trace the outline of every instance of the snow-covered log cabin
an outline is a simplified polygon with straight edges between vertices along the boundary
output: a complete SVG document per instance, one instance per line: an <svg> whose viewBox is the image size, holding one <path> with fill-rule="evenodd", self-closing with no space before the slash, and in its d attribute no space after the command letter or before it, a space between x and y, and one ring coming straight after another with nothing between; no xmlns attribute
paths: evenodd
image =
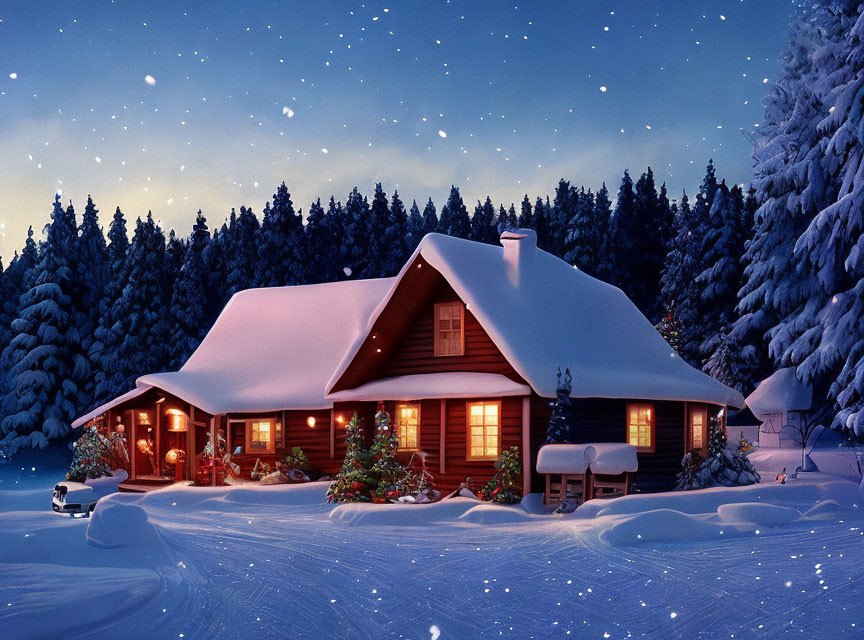
<svg viewBox="0 0 864 640"><path fill-rule="evenodd" d="M538 248L533 230L505 231L499 247L430 233L395 278L242 291L232 298L200 346L180 371L141 376L136 388L75 421L76 428L96 418L125 424L129 443L149 437L155 450L152 458L134 447L129 470L133 479L161 478L161 461L170 448L199 453L212 430L222 433L245 474L257 458L271 461L284 450L302 446L315 470L332 474L340 468L345 448L343 424L357 410L371 431L376 402L383 400L396 425L402 456L422 450L441 490L456 488L468 475L479 485L492 476L494 463L503 449L517 445L523 453L524 492L539 488L532 463L544 438L556 389L556 370L569 367L573 377L572 398L581 442L629 442L639 448L638 488L670 488L684 453L706 451L708 417L726 406L743 407L742 395L683 362L620 289L590 277ZM190 475L195 473L196 456L189 455Z"/></svg>

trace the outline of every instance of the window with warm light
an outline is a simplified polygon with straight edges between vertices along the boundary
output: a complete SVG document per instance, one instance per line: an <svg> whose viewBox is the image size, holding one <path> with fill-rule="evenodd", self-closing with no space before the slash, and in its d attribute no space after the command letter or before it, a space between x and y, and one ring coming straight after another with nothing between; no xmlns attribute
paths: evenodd
<svg viewBox="0 0 864 640"><path fill-rule="evenodd" d="M434 305L435 320L434 325L434 350L435 356L460 356L464 354L464 306L460 301L440 303Z"/></svg>
<svg viewBox="0 0 864 640"><path fill-rule="evenodd" d="M497 460L500 450L501 424L500 416L502 404L498 401L467 402L467 428L468 434L467 460Z"/></svg>
<svg viewBox="0 0 864 640"><path fill-rule="evenodd" d="M269 420L249 420L246 427L247 433L247 453L272 453L274 450L274 438L273 421Z"/></svg>
<svg viewBox="0 0 864 640"><path fill-rule="evenodd" d="M639 451L654 452L654 409L652 404L646 403L628 403L627 408L627 434L629 443L636 446Z"/></svg>
<svg viewBox="0 0 864 640"><path fill-rule="evenodd" d="M413 403L398 403L396 409L396 413L397 421L396 425L399 450L414 451L419 450L419 422L420 408L419 404Z"/></svg>
<svg viewBox="0 0 864 640"><path fill-rule="evenodd" d="M707 408L703 406L691 407L690 415L691 449L696 450L702 450L706 445Z"/></svg>

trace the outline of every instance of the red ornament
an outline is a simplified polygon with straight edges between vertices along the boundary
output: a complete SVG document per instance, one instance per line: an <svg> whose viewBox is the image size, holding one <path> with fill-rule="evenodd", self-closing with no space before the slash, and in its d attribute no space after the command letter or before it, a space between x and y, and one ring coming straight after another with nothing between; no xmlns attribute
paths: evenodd
<svg viewBox="0 0 864 640"><path fill-rule="evenodd" d="M364 485L361 483L357 481L355 481L352 485L352 489L356 491L358 491L362 489Z"/></svg>

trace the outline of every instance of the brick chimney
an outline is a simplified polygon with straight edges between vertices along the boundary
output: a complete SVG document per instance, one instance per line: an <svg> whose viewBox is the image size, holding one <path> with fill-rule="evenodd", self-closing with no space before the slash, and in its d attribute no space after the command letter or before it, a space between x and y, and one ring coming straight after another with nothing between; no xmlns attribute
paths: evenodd
<svg viewBox="0 0 864 640"><path fill-rule="evenodd" d="M520 286L521 275L530 264L537 249L537 239L535 230L525 228L504 231L499 238L503 249L503 259L508 280L516 287Z"/></svg>

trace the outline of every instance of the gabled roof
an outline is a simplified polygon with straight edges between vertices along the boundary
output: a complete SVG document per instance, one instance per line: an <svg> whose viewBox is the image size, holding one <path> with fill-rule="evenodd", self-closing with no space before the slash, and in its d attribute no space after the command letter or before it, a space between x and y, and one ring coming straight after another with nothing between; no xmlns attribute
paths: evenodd
<svg viewBox="0 0 864 640"><path fill-rule="evenodd" d="M211 414L274 411L284 409L318 409L331 407L333 402L324 398L324 387L347 349L365 325L371 311L395 281L389 278L310 285L245 290L232 297L199 347L179 371L145 375L137 379L137 388L73 422L75 427L152 387L157 387Z"/></svg>
<svg viewBox="0 0 864 640"><path fill-rule="evenodd" d="M554 397L556 392L556 368L570 367L573 379L572 396L709 402L740 407L745 403L741 394L688 365L673 350L621 290L585 274L532 244L535 236L530 230L524 236L514 234L509 241L529 242L519 248L518 270L512 260L505 261L504 248L430 233L423 240L368 319L365 330L359 333L327 384L328 393L340 381L402 279L420 257L441 274L461 298L517 373L541 396Z"/></svg>

